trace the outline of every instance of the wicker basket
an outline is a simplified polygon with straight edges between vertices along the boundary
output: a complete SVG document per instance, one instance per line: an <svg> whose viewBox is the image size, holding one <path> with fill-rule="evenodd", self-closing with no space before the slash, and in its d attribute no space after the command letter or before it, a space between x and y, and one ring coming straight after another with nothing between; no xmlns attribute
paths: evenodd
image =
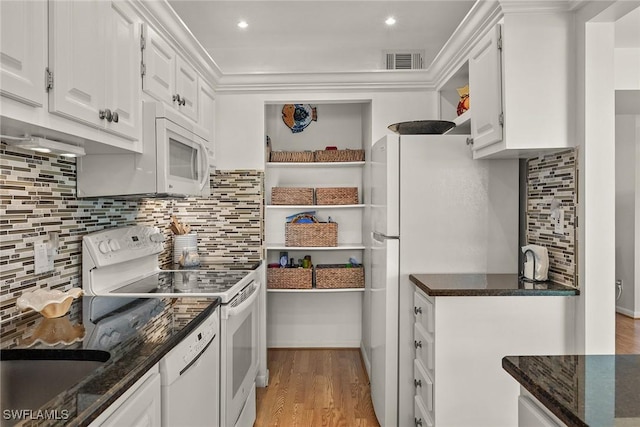
<svg viewBox="0 0 640 427"><path fill-rule="evenodd" d="M344 150L318 150L314 152L315 162L347 162L364 161L364 150L353 150L348 149Z"/></svg>
<svg viewBox="0 0 640 427"><path fill-rule="evenodd" d="M285 223L285 245L297 247L333 247L337 246L337 240L338 224L334 222L329 223Z"/></svg>
<svg viewBox="0 0 640 427"><path fill-rule="evenodd" d="M352 288L364 288L364 271L363 266L353 267L342 264L320 264L315 267L315 277L316 288L321 289Z"/></svg>
<svg viewBox="0 0 640 427"><path fill-rule="evenodd" d="M314 153L311 151L271 151L270 156L270 162L314 162Z"/></svg>
<svg viewBox="0 0 640 427"><path fill-rule="evenodd" d="M316 188L316 205L343 205L358 204L358 187L327 187L325 188Z"/></svg>
<svg viewBox="0 0 640 427"><path fill-rule="evenodd" d="M311 289L312 287L313 270L310 268L267 268L267 287L274 289Z"/></svg>
<svg viewBox="0 0 640 427"><path fill-rule="evenodd" d="M291 187L273 187L271 194L271 204L276 205L313 205L314 193L313 188Z"/></svg>

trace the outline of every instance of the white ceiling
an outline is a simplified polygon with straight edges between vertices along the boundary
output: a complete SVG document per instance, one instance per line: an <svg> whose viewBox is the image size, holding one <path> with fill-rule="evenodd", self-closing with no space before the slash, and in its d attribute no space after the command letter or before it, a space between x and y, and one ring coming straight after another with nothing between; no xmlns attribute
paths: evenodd
<svg viewBox="0 0 640 427"><path fill-rule="evenodd" d="M383 51L423 50L426 69L475 2L462 0L423 0L403 1L351 0L341 1L287 0L281 1L259 0L169 0L170 4L209 54L224 74L265 73L286 73L370 71L385 69ZM384 22L388 16L396 17L397 23L390 28ZM245 29L237 28L237 22L244 20L250 25Z"/></svg>

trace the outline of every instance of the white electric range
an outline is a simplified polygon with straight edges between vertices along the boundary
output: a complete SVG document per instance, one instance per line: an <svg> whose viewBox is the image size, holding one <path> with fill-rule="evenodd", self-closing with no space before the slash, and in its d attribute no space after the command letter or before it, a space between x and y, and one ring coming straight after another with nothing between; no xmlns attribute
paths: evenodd
<svg viewBox="0 0 640 427"><path fill-rule="evenodd" d="M259 263L250 265L240 263L226 264L207 264L205 269L161 270L158 257L164 249L165 239L159 228L146 226L129 226L108 229L83 236L83 289L87 295L138 298L182 296L214 296L220 298L220 426L251 427L255 420L255 390L259 359L259 296L262 285Z"/></svg>

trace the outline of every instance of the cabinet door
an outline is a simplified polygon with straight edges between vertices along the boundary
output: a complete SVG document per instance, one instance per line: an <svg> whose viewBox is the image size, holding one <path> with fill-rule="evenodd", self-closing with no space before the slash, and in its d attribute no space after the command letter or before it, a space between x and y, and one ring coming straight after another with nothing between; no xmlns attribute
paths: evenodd
<svg viewBox="0 0 640 427"><path fill-rule="evenodd" d="M161 396L160 373L153 373L150 377L145 380L120 406L116 408L114 413L105 420L100 426L105 427L134 426L139 427L155 427L160 425L161 415Z"/></svg>
<svg viewBox="0 0 640 427"><path fill-rule="evenodd" d="M478 149L500 141L503 135L502 120L502 93L501 56L499 44L501 28L498 24L495 29L491 30L486 36L481 39L471 53L469 60L469 73L470 109L472 113L471 126L471 135L473 139L473 148Z"/></svg>
<svg viewBox="0 0 640 427"><path fill-rule="evenodd" d="M176 54L172 47L152 28L148 25L145 25L145 47L143 52L145 68L145 72L143 78L143 90L152 96L170 105L173 105L173 96L176 94L175 87Z"/></svg>
<svg viewBox="0 0 640 427"><path fill-rule="evenodd" d="M107 64L106 99L105 106L118 115L117 123L116 121L106 123L107 130L135 139L139 139L140 128L139 123L141 111L140 60L140 39L141 21L128 3L118 1L110 2L108 25L106 30Z"/></svg>
<svg viewBox="0 0 640 427"><path fill-rule="evenodd" d="M177 55L176 62L176 91L179 96L181 101L177 103L180 111L194 121L198 121L198 76L194 69L181 57Z"/></svg>
<svg viewBox="0 0 640 427"><path fill-rule="evenodd" d="M0 4L0 79L2 83L0 90L0 94L13 98L35 107L44 107L46 100L46 93L44 85L44 75L47 62L47 2L43 0L26 1L18 0L14 1L2 0Z"/></svg>
<svg viewBox="0 0 640 427"><path fill-rule="evenodd" d="M198 102L198 124L204 129L206 133L204 136L207 140L207 149L211 166L215 164L215 149L214 136L215 128L214 124L215 116L215 93L212 87L207 84L203 79L199 79Z"/></svg>
<svg viewBox="0 0 640 427"><path fill-rule="evenodd" d="M106 108L105 101L105 25L109 4L104 2L82 1L54 1L49 3L50 11L50 66L54 74L54 85L50 93L49 111L95 125L103 128L105 120L99 118L99 110Z"/></svg>

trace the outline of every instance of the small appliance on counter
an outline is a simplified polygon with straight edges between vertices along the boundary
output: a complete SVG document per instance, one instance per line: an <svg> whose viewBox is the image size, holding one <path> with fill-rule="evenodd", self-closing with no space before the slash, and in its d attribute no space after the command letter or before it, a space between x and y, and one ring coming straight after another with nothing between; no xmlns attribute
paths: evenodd
<svg viewBox="0 0 640 427"><path fill-rule="evenodd" d="M523 279L531 281L546 281L548 278L549 261L547 248L539 245L526 245L521 248L524 255L523 272Z"/></svg>

